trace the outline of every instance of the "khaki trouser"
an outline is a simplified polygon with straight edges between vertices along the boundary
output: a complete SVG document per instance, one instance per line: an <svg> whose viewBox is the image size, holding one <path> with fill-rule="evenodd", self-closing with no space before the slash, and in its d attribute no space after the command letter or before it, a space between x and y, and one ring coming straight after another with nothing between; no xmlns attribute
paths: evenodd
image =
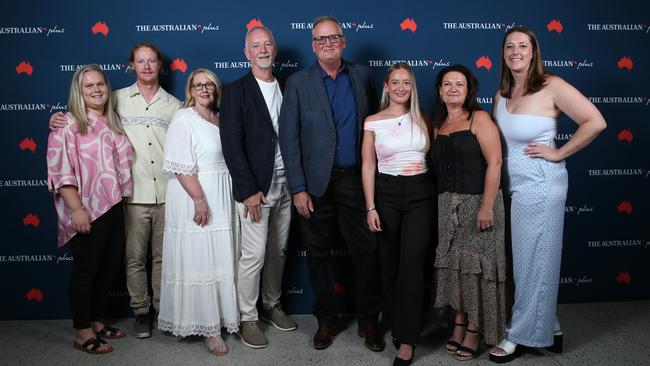
<svg viewBox="0 0 650 366"><path fill-rule="evenodd" d="M136 315L148 314L152 301L148 289L147 260L149 243L151 243L152 262L151 275L151 280L153 291L153 305L155 310L159 309L162 260L162 252L165 216L165 204L140 204L130 203L125 205L126 248L125 253L126 275L127 288L131 298L130 305Z"/></svg>
<svg viewBox="0 0 650 366"><path fill-rule="evenodd" d="M262 206L262 218L258 223L251 222L250 215L245 219L243 215L244 204L237 202L237 208L241 223L241 256L239 257L237 273L238 301L242 321L255 321L259 319L256 305L260 290L260 273L263 271L261 289L263 307L269 308L279 303L282 287L282 283L291 215L291 196L288 192L286 183L272 183L267 196L268 204Z"/></svg>

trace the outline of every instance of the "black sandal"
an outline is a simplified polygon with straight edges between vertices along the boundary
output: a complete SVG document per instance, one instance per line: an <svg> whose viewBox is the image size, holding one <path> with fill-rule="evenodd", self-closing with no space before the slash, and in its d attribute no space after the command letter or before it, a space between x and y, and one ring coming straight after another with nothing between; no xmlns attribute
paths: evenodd
<svg viewBox="0 0 650 366"><path fill-rule="evenodd" d="M459 342L452 340L448 340L447 342L446 349L448 354L453 355L454 355L461 345ZM467 323L454 323L454 327L458 326L459 327L467 327ZM455 349L450 349L450 346L455 347ZM462 343L462 338L461 341Z"/></svg>
<svg viewBox="0 0 650 366"><path fill-rule="evenodd" d="M480 344L482 337L481 333L477 330L473 330L468 328L467 329L466 331L472 333L479 334L479 342L476 349L471 349L471 348L460 345L457 349L454 356L457 360L464 361L470 360L476 357L477 354L480 347ZM459 355L458 352L464 352L468 354L469 355Z"/></svg>
<svg viewBox="0 0 650 366"><path fill-rule="evenodd" d="M94 333L98 336L101 337L108 339L120 339L125 337L126 336L125 332L122 331L118 328L112 327L107 325L103 325L105 326L100 330Z"/></svg>
<svg viewBox="0 0 650 366"><path fill-rule="evenodd" d="M113 351L112 347L106 350L98 350L102 345L109 344L101 338L97 337L92 337L82 344L80 344L74 341L74 348L92 354L103 354L108 353Z"/></svg>

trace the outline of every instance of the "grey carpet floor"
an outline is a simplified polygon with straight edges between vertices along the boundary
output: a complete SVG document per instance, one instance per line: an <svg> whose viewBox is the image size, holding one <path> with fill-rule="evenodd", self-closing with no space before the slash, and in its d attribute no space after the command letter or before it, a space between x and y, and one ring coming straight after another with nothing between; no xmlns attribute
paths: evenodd
<svg viewBox="0 0 650 366"><path fill-rule="evenodd" d="M294 316L300 326L296 331L282 332L262 323L262 327L271 342L267 348L256 350L250 349L243 345L236 335L227 335L225 339L230 349L228 354L220 357L211 355L207 352L201 339L182 339L164 335L155 330L153 337L141 340L130 337L112 341L115 351L105 355L89 355L72 348L73 331L70 320L25 321L0 321L0 365L134 365L138 366L151 365L277 365L282 366L305 365L337 365L350 366L373 365L391 365L395 352L386 334L387 349L380 353L371 352L364 347L361 339L356 334L356 323L349 319L347 328L337 336L332 346L325 350L317 351L311 345L311 339L316 328L316 320L311 316ZM559 305L558 312L565 334L564 353L558 355L542 350L531 350L509 364L518 365L650 365L650 301ZM484 345L477 359L466 362L456 361L445 353L444 344L449 330L431 323L423 332L422 340L416 350L414 365L494 365L488 359L488 347ZM122 319L113 323L128 331L133 319Z"/></svg>

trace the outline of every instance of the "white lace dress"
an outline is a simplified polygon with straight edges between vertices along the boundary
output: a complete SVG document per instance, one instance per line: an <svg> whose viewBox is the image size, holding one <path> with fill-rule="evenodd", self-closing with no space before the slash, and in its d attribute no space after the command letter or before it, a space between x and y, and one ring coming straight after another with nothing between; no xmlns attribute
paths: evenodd
<svg viewBox="0 0 650 366"><path fill-rule="evenodd" d="M171 174L197 175L207 200L211 213L209 224L201 228L193 221L194 211L193 201L174 176L169 180L166 196L160 311L158 322L159 329L180 336L197 335L207 337L219 335L223 326L230 334L238 331L238 315L236 290L234 280L234 255L238 231L230 176L225 163L220 142L219 128L203 119L191 108L179 110L174 116L167 133L164 150L165 160L163 170Z"/></svg>

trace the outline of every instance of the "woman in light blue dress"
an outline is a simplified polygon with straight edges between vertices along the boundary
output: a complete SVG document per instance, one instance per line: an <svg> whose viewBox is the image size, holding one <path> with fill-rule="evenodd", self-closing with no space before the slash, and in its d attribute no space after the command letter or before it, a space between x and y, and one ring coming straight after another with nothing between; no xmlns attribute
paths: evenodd
<svg viewBox="0 0 650 366"><path fill-rule="evenodd" d="M559 322L555 316L560 270L565 204L568 185L568 177L563 160L590 144L606 126L604 118L594 105L576 89L560 78L544 71L540 48L534 33L526 27L514 27L506 33L502 47L502 60L500 74L500 88L494 100L494 115L505 139L507 171L510 183L513 268L515 287L515 300L505 338L490 351L490 360L500 363L512 360L516 354L517 345L532 347L548 347L550 351L562 352L562 334ZM554 143L557 121L563 113L579 125L571 139L560 148L556 148Z"/></svg>

